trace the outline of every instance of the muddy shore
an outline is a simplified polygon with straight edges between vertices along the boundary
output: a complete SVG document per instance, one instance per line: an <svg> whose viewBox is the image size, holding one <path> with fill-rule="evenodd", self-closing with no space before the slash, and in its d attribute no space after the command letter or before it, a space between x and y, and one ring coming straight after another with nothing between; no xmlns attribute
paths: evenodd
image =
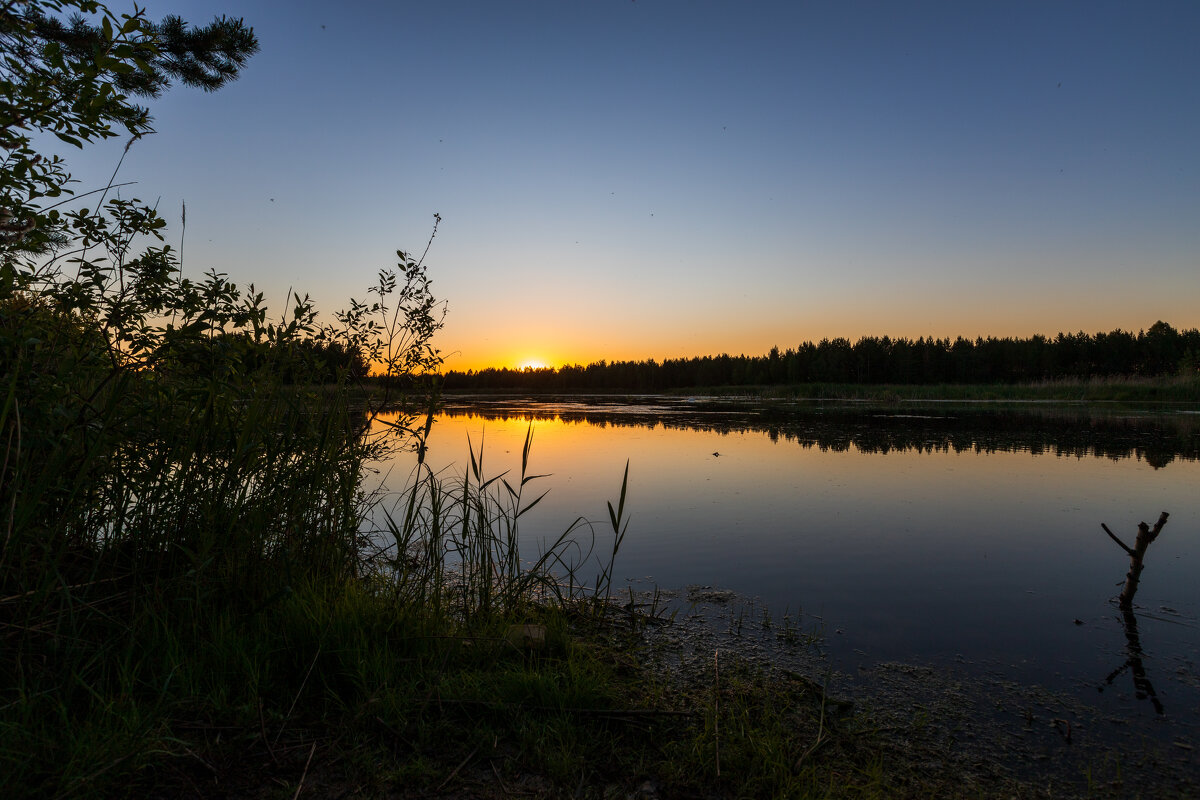
<svg viewBox="0 0 1200 800"><path fill-rule="evenodd" d="M962 786L964 796L1152 798L1200 796L1200 719L1189 713L1126 717L1071 693L1014 681L1001 672L967 664L937 665L865 660L851 669L835 667L821 642L829 635L814 618L771 614L752 598L710 586L693 586L674 591L634 591L634 608L665 621L661 624L641 622L641 658L668 679L691 683L711 680L715 652L725 659L741 659L821 685L833 712L861 721L882 739L891 758L907 761L942 786Z"/></svg>

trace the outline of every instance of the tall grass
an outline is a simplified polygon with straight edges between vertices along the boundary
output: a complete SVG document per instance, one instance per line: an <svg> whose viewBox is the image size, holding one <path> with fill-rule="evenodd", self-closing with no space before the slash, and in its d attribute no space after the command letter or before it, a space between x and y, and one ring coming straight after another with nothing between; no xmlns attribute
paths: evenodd
<svg viewBox="0 0 1200 800"><path fill-rule="evenodd" d="M582 609L607 593L611 565L585 588L578 573L596 541L591 524L576 519L530 563L522 561L521 523L539 503L527 437L520 476L484 477L482 448L470 447L471 470L459 481L442 480L423 465L434 399L403 397L441 362L431 341L442 322L422 260L398 251L398 268L380 271L370 302L356 302L324 324L307 298L289 294L286 313L269 321L261 293L241 290L217 271L191 281L170 247L149 247L135 257L129 243L162 227L151 209L132 217L127 203L114 201L99 211L80 210L86 232L31 256L8 239L0 243L0 715L0 797L44 797L115 794L127 782L177 763L212 763L196 754L196 730L257 730L273 765L284 761L274 749L300 717L360 715L363 702L387 696L398 714L456 661L456 675L480 653L493 660L508 621ZM362 483L368 465L403 448L416 451L418 466L404 505L385 521L392 548L380 553L365 521L379 505ZM381 369L384 392L363 409L361 384L337 358ZM372 427L383 401L400 410L397 419ZM492 643L462 652L460 642Z"/></svg>
<svg viewBox="0 0 1200 800"><path fill-rule="evenodd" d="M530 603L578 608L592 601L606 602L611 592L612 565L629 523L624 511L629 466L622 479L617 511L609 506L612 535L612 549L597 552L597 532L593 523L579 516L530 558L525 558L531 543L522 544L521 521L547 494L537 490L537 481L548 476L529 472L534 428L529 425L522 449L520 472L511 478L507 472L488 477L484 467L485 448L468 440L469 469L453 480L438 476L420 458L411 483L396 506L398 515L383 511L383 532L390 543L372 562L386 567L382 572L398 602L415 603L470 625L476 619L508 618L527 609ZM583 570L598 569L590 582Z"/></svg>
<svg viewBox="0 0 1200 800"><path fill-rule="evenodd" d="M11 387L6 398L8 439L4 497L8 511L0 564L0 683L4 688L0 718L0 783L6 795L53 795L89 784L89 770L137 755L159 734L161 704L173 695L172 686L232 621L249 617L297 584L343 582L357 571L358 468L370 447L351 437L345 408L313 409L300 392L259 384L234 393L228 383L184 387L167 385L152 375L129 372L112 378L91 405L81 405L59 430L20 419L26 397ZM68 396L54 410L71 409Z"/></svg>
<svg viewBox="0 0 1200 800"><path fill-rule="evenodd" d="M591 524L577 518L530 563L522 562L521 523L545 494L530 494L540 476L530 473L532 429L526 438L520 475L485 476L483 447L470 446L470 468L461 479L442 479L423 465L425 425L414 442L364 433L366 414L347 403L348 392L314 392L258 374L206 380L169 380L149 370L114 376L55 438L20 417L28 395L10 381L4 400L6 522L0 564L0 686L0 795L7 797L105 794L165 759L188 759L177 726L191 715L246 724L246 709L262 710L278 729L290 719L298 702L350 709L412 659L445 659L419 640L501 639L505 623L544 614L547 607L579 609L606 593L612 565L600 567L600 580L583 587L579 574L596 540ZM402 446L417 450L419 464L401 505L383 518L392 546L381 551L361 532L378 501L362 489L364 465Z"/></svg>

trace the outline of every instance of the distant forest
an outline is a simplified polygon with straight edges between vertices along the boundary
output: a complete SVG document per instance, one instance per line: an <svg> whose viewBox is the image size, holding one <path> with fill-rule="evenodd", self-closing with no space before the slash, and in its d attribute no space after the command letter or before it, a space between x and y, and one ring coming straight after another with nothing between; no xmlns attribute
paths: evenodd
<svg viewBox="0 0 1200 800"><path fill-rule="evenodd" d="M554 368L496 369L445 373L443 390L512 390L533 391L618 390L651 391L685 388L818 383L931 385L938 384L1010 384L1075 379L1193 375L1200 373L1200 330L1178 331L1160 320L1148 329L1135 334L1119 330L1091 335L1081 332L1053 337L964 339L865 337L853 343L842 337L782 350L776 347L764 356L722 355L663 360L598 362Z"/></svg>

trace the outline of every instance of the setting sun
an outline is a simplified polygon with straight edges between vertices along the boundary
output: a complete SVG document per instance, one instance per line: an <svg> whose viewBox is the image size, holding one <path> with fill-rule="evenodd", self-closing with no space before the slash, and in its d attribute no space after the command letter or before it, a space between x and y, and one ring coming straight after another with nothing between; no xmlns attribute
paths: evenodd
<svg viewBox="0 0 1200 800"><path fill-rule="evenodd" d="M547 368L549 365L543 361L536 359L528 359L521 361L518 365L518 369L522 370L529 369L537 370Z"/></svg>

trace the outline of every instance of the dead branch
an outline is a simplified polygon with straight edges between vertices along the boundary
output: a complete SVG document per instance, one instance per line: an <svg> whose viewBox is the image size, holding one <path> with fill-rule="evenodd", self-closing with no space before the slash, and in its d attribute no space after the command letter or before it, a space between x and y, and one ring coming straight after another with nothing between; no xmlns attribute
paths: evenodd
<svg viewBox="0 0 1200 800"><path fill-rule="evenodd" d="M1134 550L1130 548L1109 529L1105 523L1101 523L1101 526L1111 539L1128 554L1132 556L1134 554Z"/></svg>
<svg viewBox="0 0 1200 800"><path fill-rule="evenodd" d="M1124 610L1132 609L1133 598L1137 590L1143 566L1144 556L1149 546L1159 535L1169 516L1167 512L1163 511L1152 529L1146 522L1140 522L1134 548L1126 546L1104 523L1100 524L1105 531L1130 557L1130 568L1127 574L1125 583L1119 597L1119 607Z"/></svg>

